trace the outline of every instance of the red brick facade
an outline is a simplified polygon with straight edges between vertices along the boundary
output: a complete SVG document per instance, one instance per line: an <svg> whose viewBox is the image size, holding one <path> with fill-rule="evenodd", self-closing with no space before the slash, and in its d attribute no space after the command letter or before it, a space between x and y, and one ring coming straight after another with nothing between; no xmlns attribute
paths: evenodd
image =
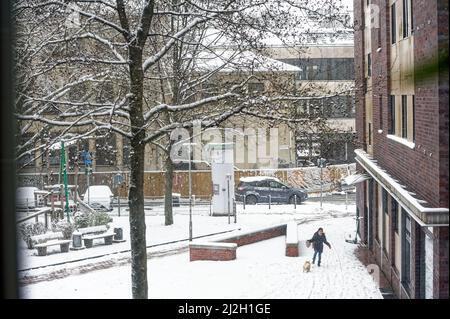
<svg viewBox="0 0 450 319"><path fill-rule="evenodd" d="M190 261L202 260L223 261L236 260L236 247L232 248L214 247L215 246L207 247L200 247L190 246Z"/></svg>
<svg viewBox="0 0 450 319"><path fill-rule="evenodd" d="M448 102L448 69L441 68L444 61L437 62L438 56L448 56L448 1L411 0L414 27L412 35L414 39L414 66L416 72L421 72L421 66L436 62L440 71L424 78L417 75L414 82L415 108L415 148L410 148L387 137L389 122L388 99L391 94L390 81L390 61L391 47L390 12L389 1L379 0L370 0L371 4L379 7L379 28L371 28L372 92L371 96L373 120L373 157L379 167L403 185L419 199L426 201L430 207L448 208L449 174L448 157ZM357 206L362 219L360 225L361 240L369 244L369 235L372 242L371 250L387 278L391 280L393 289L399 297L424 298L425 266L424 246L425 242L425 230L416 221L412 220L411 231L411 278L409 291L403 290L399 271L394 266L394 249L392 214L389 208L388 216L391 222L388 230L390 235L390 250L384 254L377 239L378 219L383 213L378 211L378 193L374 187L372 214L367 213L368 200L367 191L368 183L359 183L357 190ZM355 36L356 124L359 148L367 150L365 142L366 130L366 110L365 93L366 95L364 32L365 25L364 12L367 8L367 0L354 0L355 24ZM448 298L448 226L433 227L433 298ZM364 172L363 168L358 164L358 170ZM372 232L367 230L372 222Z"/></svg>

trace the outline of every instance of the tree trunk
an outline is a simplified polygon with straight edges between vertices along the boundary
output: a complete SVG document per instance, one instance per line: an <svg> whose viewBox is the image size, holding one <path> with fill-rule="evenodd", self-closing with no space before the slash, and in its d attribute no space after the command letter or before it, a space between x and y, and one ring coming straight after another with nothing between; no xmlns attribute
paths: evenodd
<svg viewBox="0 0 450 319"><path fill-rule="evenodd" d="M173 223L173 198L172 194L173 182L173 163L170 157L170 151L169 154L166 159L165 186L165 201L164 205L165 205L164 209L165 213L165 225L172 225Z"/></svg>
<svg viewBox="0 0 450 319"><path fill-rule="evenodd" d="M131 149L131 161L129 196L129 205L130 211L129 215L130 229L131 259L132 295L133 299L148 299L147 267L146 236L146 231L144 205L144 159L145 143L144 145L145 131L143 128L144 120L142 111L143 97L143 80L142 57L142 49L137 46L130 45L129 49L130 63L130 96L129 100L130 110L130 123L132 128Z"/></svg>

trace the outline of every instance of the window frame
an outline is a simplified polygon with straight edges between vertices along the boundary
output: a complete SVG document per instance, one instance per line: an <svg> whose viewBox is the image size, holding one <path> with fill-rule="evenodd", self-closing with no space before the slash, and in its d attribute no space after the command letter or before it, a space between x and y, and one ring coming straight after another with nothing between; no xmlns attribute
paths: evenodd
<svg viewBox="0 0 450 319"><path fill-rule="evenodd" d="M394 135L396 134L396 104L395 95L390 95L389 100L389 110L390 122L388 128L388 133Z"/></svg>
<svg viewBox="0 0 450 319"><path fill-rule="evenodd" d="M396 9L396 2L394 2L391 6L391 29L391 45L395 45L397 41L397 28Z"/></svg>
<svg viewBox="0 0 450 319"><path fill-rule="evenodd" d="M401 137L405 139L409 138L408 137L408 110L407 95L402 95L401 114Z"/></svg>

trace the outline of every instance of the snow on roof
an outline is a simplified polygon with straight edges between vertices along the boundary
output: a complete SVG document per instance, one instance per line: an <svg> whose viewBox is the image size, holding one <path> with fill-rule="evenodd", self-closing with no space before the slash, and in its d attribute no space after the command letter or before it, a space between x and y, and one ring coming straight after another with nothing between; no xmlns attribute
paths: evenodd
<svg viewBox="0 0 450 319"><path fill-rule="evenodd" d="M229 49L218 49L213 52L201 52L195 59L196 70L204 72L220 69L220 72L230 72L238 70L247 70L257 72L279 71L292 72L299 72L300 68L271 58L260 55L250 51L237 52Z"/></svg>
<svg viewBox="0 0 450 319"><path fill-rule="evenodd" d="M241 177L240 180L242 182L254 182L268 180L273 180L279 182L281 182L278 178L269 176L253 176L251 177Z"/></svg>

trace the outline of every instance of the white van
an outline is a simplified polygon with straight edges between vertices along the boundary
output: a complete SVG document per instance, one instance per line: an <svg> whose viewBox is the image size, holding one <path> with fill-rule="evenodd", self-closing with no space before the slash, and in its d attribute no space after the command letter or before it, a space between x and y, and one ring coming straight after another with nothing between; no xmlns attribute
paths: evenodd
<svg viewBox="0 0 450 319"><path fill-rule="evenodd" d="M112 210L112 203L114 195L111 190L108 186L100 185L96 185L94 186L90 186L86 191L83 196L83 202L87 203L95 208L104 208L110 211Z"/></svg>
<svg viewBox="0 0 450 319"><path fill-rule="evenodd" d="M18 187L16 190L16 208L22 209L33 208L37 207L40 203L36 203L35 196L34 192L40 190L36 187Z"/></svg>

